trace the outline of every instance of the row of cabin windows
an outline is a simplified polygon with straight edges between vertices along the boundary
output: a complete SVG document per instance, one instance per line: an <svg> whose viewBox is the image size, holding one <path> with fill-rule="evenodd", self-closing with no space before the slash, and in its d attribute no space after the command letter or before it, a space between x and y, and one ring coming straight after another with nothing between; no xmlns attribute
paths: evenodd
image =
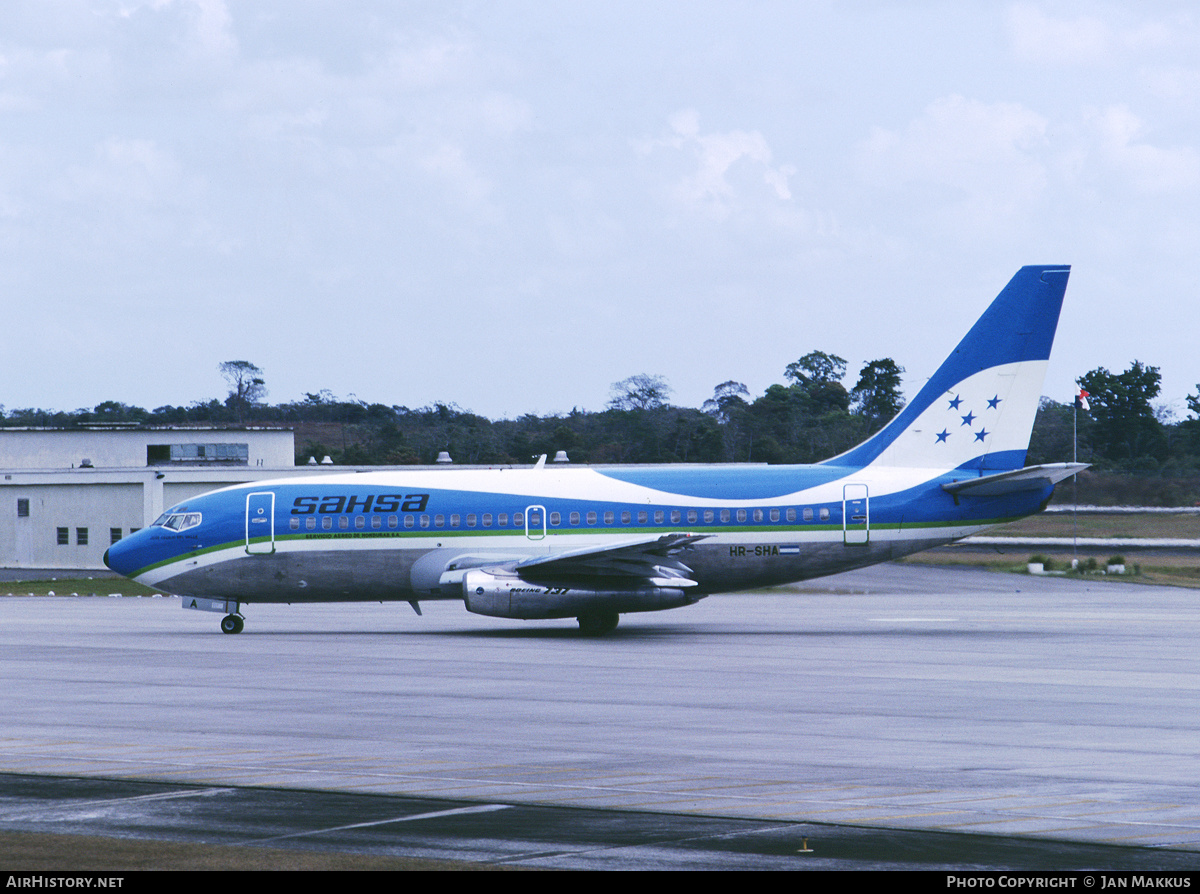
<svg viewBox="0 0 1200 894"><path fill-rule="evenodd" d="M58 545L70 545L70 527L56 527L56 541ZM76 545L89 545L89 527L75 527ZM110 544L114 544L122 539L123 529L118 527L114 527L110 529ZM130 528L130 534L140 530L139 528Z"/></svg>
<svg viewBox="0 0 1200 894"><path fill-rule="evenodd" d="M712 510L641 510L636 513L636 524L706 524L738 522L795 522L798 517L807 523L816 520L829 521L830 511L826 506L815 510L811 508ZM445 528L448 520L450 528L463 527L464 516L457 514L403 516L403 528L411 529ZM374 529L398 529L402 523L397 515L367 517L360 514L352 519L355 530ZM466 528L485 527L509 527L508 513L466 513L465 523ZM597 525L602 517L604 525L616 525L618 513L614 511L580 513L574 510L568 514L569 526L579 526L585 517L588 526ZM329 531L335 528L335 516L325 515L320 518L319 529ZM635 513L623 510L619 514L621 526L634 524ZM347 530L351 527L351 517L336 516L336 529ZM556 528L562 524L562 513L555 511L548 514L549 525ZM314 515L304 518L304 529L310 531L318 530L318 520ZM524 512L512 513L512 527L525 527ZM530 512L530 526L541 528L541 512ZM290 530L301 531L301 518L290 517Z"/></svg>

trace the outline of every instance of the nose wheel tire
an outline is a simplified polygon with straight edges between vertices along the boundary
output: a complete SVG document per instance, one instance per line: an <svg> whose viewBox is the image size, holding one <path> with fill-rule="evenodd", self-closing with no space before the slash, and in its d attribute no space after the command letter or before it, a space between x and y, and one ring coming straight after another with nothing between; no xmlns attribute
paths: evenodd
<svg viewBox="0 0 1200 894"><path fill-rule="evenodd" d="M242 632L244 625L244 619L237 615L231 614L224 617L221 621L220 627L222 632L226 634L236 634Z"/></svg>

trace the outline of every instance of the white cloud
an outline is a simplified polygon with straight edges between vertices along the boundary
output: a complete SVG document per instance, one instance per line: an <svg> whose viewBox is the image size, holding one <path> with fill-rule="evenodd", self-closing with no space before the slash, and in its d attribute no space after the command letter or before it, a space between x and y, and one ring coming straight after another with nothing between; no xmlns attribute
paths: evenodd
<svg viewBox="0 0 1200 894"><path fill-rule="evenodd" d="M775 200L788 201L793 197L787 180L797 172L791 165L774 165L772 152L764 136L758 131L701 132L698 113L690 108L673 113L668 120L671 131L667 136L641 143L639 147L646 155L662 149L676 150L694 159L694 166L689 165L690 171L674 181L671 192L681 204L720 217L726 216L737 203L748 200L746 194L731 182L731 177L744 170L755 172L753 179L765 184Z"/></svg>
<svg viewBox="0 0 1200 894"><path fill-rule="evenodd" d="M1150 54L1189 42L1194 29L1187 15L1131 20L1130 15L1145 14L1146 7L1132 5L1097 7L1089 14L1072 17L1054 16L1031 4L1015 4L1008 9L1006 23L1013 50L1021 59L1052 65L1083 65L1110 66L1116 53Z"/></svg>
<svg viewBox="0 0 1200 894"><path fill-rule="evenodd" d="M1200 183L1200 152L1189 146L1157 147L1143 140L1144 123L1125 106L1112 106L1088 116L1088 121L1098 141L1096 151L1105 173L1114 174L1131 183L1136 190L1152 193L1162 193L1196 188Z"/></svg>
<svg viewBox="0 0 1200 894"><path fill-rule="evenodd" d="M1111 32L1106 24L1094 16L1081 16L1071 19L1052 17L1033 5L1017 4L1010 8L1007 17L1007 28L1016 54L1021 58L1053 64L1077 64L1099 62L1103 60L1112 40Z"/></svg>
<svg viewBox="0 0 1200 894"><path fill-rule="evenodd" d="M901 132L875 128L870 138L860 147L861 168L869 182L886 189L899 190L916 186L923 189L929 202L958 206L979 220L1020 212L1038 198L1046 186L1046 169L1040 157L1045 150L1047 122L1043 117L1019 104L1005 102L989 104L954 95L934 101Z"/></svg>

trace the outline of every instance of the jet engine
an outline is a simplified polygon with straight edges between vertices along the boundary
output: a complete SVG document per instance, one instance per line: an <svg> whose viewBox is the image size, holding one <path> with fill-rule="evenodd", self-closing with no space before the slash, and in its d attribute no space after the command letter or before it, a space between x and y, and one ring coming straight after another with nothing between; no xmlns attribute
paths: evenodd
<svg viewBox="0 0 1200 894"><path fill-rule="evenodd" d="M466 608L473 613L490 616L528 620L576 617L593 612L624 613L662 610L693 604L703 596L689 594L684 586L694 586L692 581L680 581L683 586L656 586L650 583L609 589L529 582L513 574L495 573L495 569L470 569L462 576L462 585Z"/></svg>

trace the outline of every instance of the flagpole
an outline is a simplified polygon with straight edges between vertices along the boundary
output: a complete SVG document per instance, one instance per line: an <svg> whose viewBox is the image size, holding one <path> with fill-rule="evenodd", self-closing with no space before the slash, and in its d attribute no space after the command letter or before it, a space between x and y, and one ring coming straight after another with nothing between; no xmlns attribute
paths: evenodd
<svg viewBox="0 0 1200 894"><path fill-rule="evenodd" d="M1087 401L1088 392L1080 387L1075 398L1073 406L1073 463L1077 464L1078 459L1077 436L1077 423L1078 413L1080 409L1090 412L1090 406ZM1077 548L1078 470L1072 474L1073 486L1073 551L1072 568L1078 567Z"/></svg>

